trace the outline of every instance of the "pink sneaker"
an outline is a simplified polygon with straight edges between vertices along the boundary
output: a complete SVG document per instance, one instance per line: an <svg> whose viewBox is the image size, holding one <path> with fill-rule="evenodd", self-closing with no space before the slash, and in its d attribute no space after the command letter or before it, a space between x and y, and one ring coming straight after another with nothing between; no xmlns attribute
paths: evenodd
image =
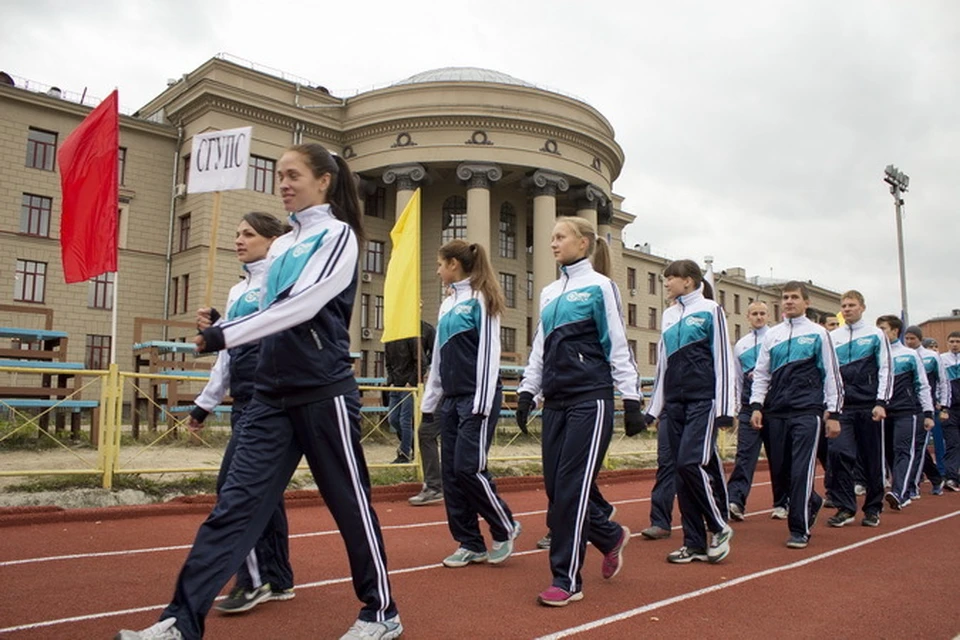
<svg viewBox="0 0 960 640"><path fill-rule="evenodd" d="M623 560L622 558L623 550L630 540L630 531L626 526L622 526L621 536L617 544L611 551L604 555L602 566L602 575L604 579L610 579L617 575L623 566Z"/></svg>
<svg viewBox="0 0 960 640"><path fill-rule="evenodd" d="M580 601L583 597L582 592L571 593L561 588L552 586L539 594L538 601L541 605L557 607L561 607L566 606L569 602Z"/></svg>

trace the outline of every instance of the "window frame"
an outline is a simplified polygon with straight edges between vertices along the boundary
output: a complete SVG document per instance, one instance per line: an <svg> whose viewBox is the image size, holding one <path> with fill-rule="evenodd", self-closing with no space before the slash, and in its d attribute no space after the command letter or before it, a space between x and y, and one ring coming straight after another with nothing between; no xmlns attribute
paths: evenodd
<svg viewBox="0 0 960 640"><path fill-rule="evenodd" d="M27 141L25 163L25 167L48 171L55 171L56 167L56 156L59 133L34 127L29 127ZM39 140L32 137L34 133L45 135L52 136L52 142L48 141ZM37 157L39 153L41 157L39 165L37 162Z"/></svg>
<svg viewBox="0 0 960 640"><path fill-rule="evenodd" d="M25 235L50 238L50 227L52 215L52 198L47 196L25 192L22 194L19 232ZM30 230L34 225L36 215L37 233Z"/></svg>
<svg viewBox="0 0 960 640"><path fill-rule="evenodd" d="M40 261L22 259L18 258L15 262L14 295L14 301L30 303L43 304L45 300L46 282L48 263ZM30 285L31 293L27 298L28 281ZM27 271L28 264L33 266L33 271ZM35 298L39 288L39 299Z"/></svg>

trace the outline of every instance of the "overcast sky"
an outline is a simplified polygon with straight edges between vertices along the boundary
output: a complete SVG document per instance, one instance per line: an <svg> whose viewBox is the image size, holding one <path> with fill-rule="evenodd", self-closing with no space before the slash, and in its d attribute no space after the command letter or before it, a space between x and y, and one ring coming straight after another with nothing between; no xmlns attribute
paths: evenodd
<svg viewBox="0 0 960 640"><path fill-rule="evenodd" d="M881 175L890 162L911 176L911 190L905 197L904 237L910 318L915 323L960 307L957 210L960 199L960 2L925 0L915 2L868 0L782 2L771 0L712 2L519 2L515 1L274 3L218 0L91 1L9 0L3 6L4 37L0 41L0 69L18 77L102 98L118 86L122 108L131 113L164 89L166 80L191 71L220 51L311 80L344 97L440 66L486 67L584 99L610 119L627 159L614 188L637 221L627 229L627 244L650 242L654 252L673 258L714 256L717 269L741 265L752 275L809 280L837 290L858 288L866 295L869 316L900 311L895 209Z"/></svg>

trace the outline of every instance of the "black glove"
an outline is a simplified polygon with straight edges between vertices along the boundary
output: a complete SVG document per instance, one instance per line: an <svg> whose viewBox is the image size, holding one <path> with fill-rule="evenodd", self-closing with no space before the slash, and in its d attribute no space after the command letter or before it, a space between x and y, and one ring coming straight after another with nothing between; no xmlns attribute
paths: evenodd
<svg viewBox="0 0 960 640"><path fill-rule="evenodd" d="M647 424L642 413L642 406L640 401L626 399L623 401L624 411L624 422L626 435L632 437L646 430Z"/></svg>
<svg viewBox="0 0 960 640"><path fill-rule="evenodd" d="M434 414L429 412L423 412L422 415L421 422L424 423L432 423L434 420Z"/></svg>
<svg viewBox="0 0 960 640"><path fill-rule="evenodd" d="M518 396L516 415L516 420L520 430L524 435L528 434L527 423L530 413L534 406L533 395L529 392L521 392Z"/></svg>
<svg viewBox="0 0 960 640"><path fill-rule="evenodd" d="M734 426L734 419L729 416L719 416L715 418L714 424L715 428L719 428L723 429L730 428Z"/></svg>
<svg viewBox="0 0 960 640"><path fill-rule="evenodd" d="M215 324L221 317L220 312L215 308L210 308L209 317L210 315L210 320L211 324Z"/></svg>

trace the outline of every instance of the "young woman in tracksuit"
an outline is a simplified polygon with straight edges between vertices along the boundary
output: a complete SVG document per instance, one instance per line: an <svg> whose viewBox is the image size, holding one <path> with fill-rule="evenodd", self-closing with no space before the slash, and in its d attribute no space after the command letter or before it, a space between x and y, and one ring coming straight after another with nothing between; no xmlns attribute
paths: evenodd
<svg viewBox="0 0 960 640"><path fill-rule="evenodd" d="M728 524L728 501L724 475L716 445L717 428L732 426L737 411L736 372L723 311L714 301L704 297L701 268L690 259L671 262L664 271L664 287L676 303L664 311L654 394L649 411L650 419L659 418L659 429L667 429L676 469L676 490L684 534L684 546L666 556L669 562L683 564L695 561L720 562L729 552L733 530ZM707 530L713 534L708 545Z"/></svg>
<svg viewBox="0 0 960 640"><path fill-rule="evenodd" d="M441 463L444 498L450 532L460 547L443 561L444 566L454 568L485 562L498 565L512 554L514 540L520 532L520 524L514 520L510 509L498 494L493 478L487 469L487 456L499 417L502 393L499 375L500 352L500 318L505 302L485 250L481 245L452 240L441 247L438 254L438 275L451 292L441 304L430 370L421 407L425 421L432 422L438 410L441 423ZM488 554L477 516L482 516L489 525L493 542Z"/></svg>
<svg viewBox="0 0 960 640"><path fill-rule="evenodd" d="M926 440L926 432L933 428L933 399L922 358L917 352L900 342L900 334L903 328L902 322L897 316L886 315L877 318L877 325L890 341L891 369L893 380L891 396L887 404L885 420L892 423L894 454L891 489L884 497L891 508L898 511L910 503L912 490L923 461L923 450Z"/></svg>
<svg viewBox="0 0 960 640"><path fill-rule="evenodd" d="M622 567L622 551L629 540L629 530L612 521L591 492L612 436L615 385L623 397L628 432L631 436L643 429L639 380L633 356L627 344L618 289L605 273L609 271L609 256L606 245L598 239L592 223L580 217L560 217L553 230L551 247L561 270L561 278L543 289L540 295L539 322L528 363L518 390L517 424L524 429L536 395L543 394L542 443L544 479L548 502L547 524L551 532L550 563L553 577L551 586L539 594L538 601L546 606L562 606L583 598L581 572L588 539L603 554L602 575L611 579ZM598 266L596 271L589 258L592 254Z"/></svg>
<svg viewBox="0 0 960 640"><path fill-rule="evenodd" d="M216 608L223 613L242 613L265 601L293 599L293 572L289 560L288 526L282 495L268 525L238 571L234 589ZM232 399L231 422L232 435L225 451L217 481L218 493L225 480L236 444L238 425L243 412L253 395L255 373L259 350L256 342L219 352L208 382L195 400L195 408L190 412L189 427L194 432L201 430L206 418L229 392ZM225 320L232 320L255 312L259 309L260 289L264 278L267 253L273 241L289 229L276 218L268 213L250 212L245 214L237 229L235 244L238 257L243 265L244 278L230 289ZM202 310L206 319L213 313L215 321L220 314L214 310Z"/></svg>
<svg viewBox="0 0 960 640"><path fill-rule="evenodd" d="M196 340L200 351L217 351L260 340L253 398L245 409L232 461L214 510L201 527L179 575L174 599L161 615L160 622L144 632L120 632L118 639L191 640L202 637L205 617L219 591L244 560L268 522L301 457L305 456L326 505L337 523L347 549L356 595L363 603L358 619L342 638L398 638L403 630L391 592L379 522L370 501L370 482L360 442L360 399L349 353L349 324L357 283L358 244L362 231L355 181L346 163L316 143L294 146L277 161L278 184L293 230L275 241L269 251L259 311L203 330Z"/></svg>

